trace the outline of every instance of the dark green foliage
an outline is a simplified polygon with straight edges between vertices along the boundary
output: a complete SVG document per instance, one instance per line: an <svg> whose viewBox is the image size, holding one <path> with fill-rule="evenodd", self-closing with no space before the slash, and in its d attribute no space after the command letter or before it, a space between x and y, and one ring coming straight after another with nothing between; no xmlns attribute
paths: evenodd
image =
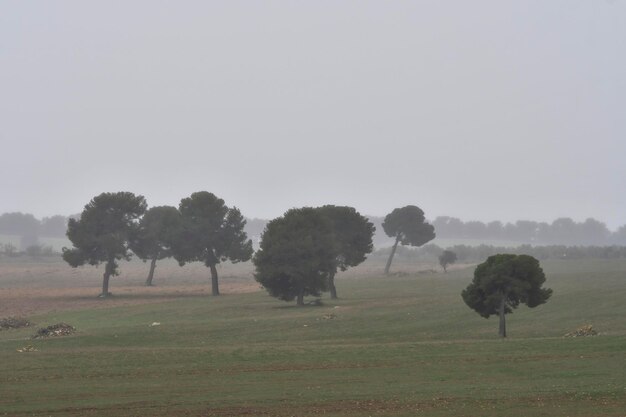
<svg viewBox="0 0 626 417"><path fill-rule="evenodd" d="M401 208L397 208L387 215L382 225L385 232L389 237L395 238L395 242L391 253L385 268L385 274L388 274L394 254L398 244L415 246L417 247L421 246L435 238L435 234L433 226L425 222L424 212L417 206L410 205Z"/></svg>
<svg viewBox="0 0 626 417"><path fill-rule="evenodd" d="M255 278L268 292L272 296L285 301L291 301L297 298L298 305L303 305L303 297L309 295L318 296L324 291L328 290L329 277L337 268L337 251L331 222L320 210L308 207L288 210L284 215L269 222L262 236L260 247L253 259L256 269Z"/></svg>
<svg viewBox="0 0 626 417"><path fill-rule="evenodd" d="M342 206L327 205L317 209L330 221L332 229L335 243L334 243L336 266L335 271L329 276L329 287L331 294L331 298L337 298L336 289L334 283L334 277L337 270L345 271L348 267L352 267L361 263L366 259L366 255L372 252L373 248L372 238L375 231L374 225L352 207Z"/></svg>
<svg viewBox="0 0 626 417"><path fill-rule="evenodd" d="M182 200L179 206L182 221L180 230L175 239L175 243L172 248L174 257L181 266L188 262L200 261L204 263L211 271L213 295L219 295L219 286L216 265L223 261L229 260L234 263L249 260L253 254L252 244L244 230L246 221L237 208L228 208L223 201L210 192L203 191L194 193L189 197Z"/></svg>
<svg viewBox="0 0 626 417"><path fill-rule="evenodd" d="M327 205L317 209L330 221L333 232L335 243L337 266L340 270L345 271L348 267L352 267L361 263L366 259L366 255L372 252L373 248L372 237L375 231L373 224L353 208L345 206L339 206Z"/></svg>
<svg viewBox="0 0 626 417"><path fill-rule="evenodd" d="M117 261L123 259L128 260L131 256L129 249L129 241L136 232L139 219L146 210L147 205L143 196L137 196L129 192L119 192L115 193L103 193L93 198L85 207L79 220L70 219L68 223L67 237L73 243L74 249L63 248L63 258L70 266L75 267L86 264L95 265L106 263L103 281L103 291L101 296L108 296L108 280L111 275L115 276L119 274Z"/></svg>
<svg viewBox="0 0 626 417"><path fill-rule="evenodd" d="M495 315L500 316L500 335L505 338L506 334L504 315L510 313L522 303L532 308L544 303L552 296L552 289L541 288L546 279L538 260L529 255L499 254L490 257L483 263L477 266L472 283L462 292L462 298L468 306L485 318Z"/></svg>
<svg viewBox="0 0 626 417"><path fill-rule="evenodd" d="M152 285L152 281L157 260L167 258L172 256L172 249L175 239L181 228L181 216L179 211L175 207L167 206L151 207L144 215L140 221L136 232L131 241L131 249L139 258L145 261L150 260L151 264L150 271L145 285Z"/></svg>
<svg viewBox="0 0 626 417"><path fill-rule="evenodd" d="M457 254L449 250L444 250L442 254L440 255L438 259L440 264L444 270L444 272L447 272L447 266L456 262L457 260Z"/></svg>

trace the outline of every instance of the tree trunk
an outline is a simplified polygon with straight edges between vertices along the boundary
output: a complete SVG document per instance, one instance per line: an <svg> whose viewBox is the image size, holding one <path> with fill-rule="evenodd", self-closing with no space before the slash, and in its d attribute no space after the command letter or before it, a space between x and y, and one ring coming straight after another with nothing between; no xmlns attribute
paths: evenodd
<svg viewBox="0 0 626 417"><path fill-rule="evenodd" d="M385 268L384 274L387 275L389 274L390 267L397 248L400 238L400 234L398 234L398 235L393 246Z"/></svg>
<svg viewBox="0 0 626 417"><path fill-rule="evenodd" d="M335 278L335 272L332 272L329 276L329 280L330 298L333 299L337 299L337 292L336 290L334 278Z"/></svg>
<svg viewBox="0 0 626 417"><path fill-rule="evenodd" d="M220 294L219 289L218 274L216 266L216 264L211 264L209 265L211 273L212 293L213 296L219 296Z"/></svg>
<svg viewBox="0 0 626 417"><path fill-rule="evenodd" d="M445 273L447 273L447 265L443 264L445 265L442 265L444 272Z"/></svg>
<svg viewBox="0 0 626 417"><path fill-rule="evenodd" d="M505 310L505 301L506 297L505 294L502 294L499 309L499 336L503 338L507 337L506 336Z"/></svg>
<svg viewBox="0 0 626 417"><path fill-rule="evenodd" d="M304 294L304 290L301 289L298 294L297 297L297 305L300 306L304 306L304 302L303 300Z"/></svg>
<svg viewBox="0 0 626 417"><path fill-rule="evenodd" d="M145 283L146 286L153 286L152 280L153 280L155 268L156 268L157 257L155 256L151 261L149 273L147 279Z"/></svg>
<svg viewBox="0 0 626 417"><path fill-rule="evenodd" d="M104 298L105 298L111 295L109 291L109 279L113 272L115 267L114 262L116 261L112 260L109 260L105 266L105 271L103 275L102 291L99 297Z"/></svg>

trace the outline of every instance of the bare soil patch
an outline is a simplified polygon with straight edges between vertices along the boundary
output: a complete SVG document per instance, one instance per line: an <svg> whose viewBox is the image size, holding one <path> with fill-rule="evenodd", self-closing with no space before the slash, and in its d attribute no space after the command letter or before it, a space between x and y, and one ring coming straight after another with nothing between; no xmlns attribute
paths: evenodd
<svg viewBox="0 0 626 417"><path fill-rule="evenodd" d="M191 264L180 268L175 262L166 260L158 264L155 279L156 286L146 287L144 283L149 266L140 261L120 262L120 275L111 279L110 290L113 296L105 299L98 298L101 288L102 268L88 267L72 268L60 259L55 261L7 261L3 258L0 262L0 317L26 317L41 313L69 310L103 308L170 301L187 297L211 296L211 288L208 268L198 264ZM252 266L248 264L224 265L220 266L220 292L224 295L258 291L260 286L252 278Z"/></svg>

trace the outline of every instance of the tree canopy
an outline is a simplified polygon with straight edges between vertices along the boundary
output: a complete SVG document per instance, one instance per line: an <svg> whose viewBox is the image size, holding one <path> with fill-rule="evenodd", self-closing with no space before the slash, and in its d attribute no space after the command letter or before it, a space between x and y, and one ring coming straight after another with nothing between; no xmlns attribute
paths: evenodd
<svg viewBox="0 0 626 417"><path fill-rule="evenodd" d="M409 205L404 207L395 209L386 216L382 225L385 232L389 237L395 238L395 242L393 246L385 268L385 274L388 274L398 243L419 247L435 238L434 227L425 221L424 213L418 206Z"/></svg>
<svg viewBox="0 0 626 417"><path fill-rule="evenodd" d="M146 282L147 286L151 286L157 261L172 256L172 250L177 234L180 233L181 221L181 215L177 208L169 206L158 206L148 209L139 222L136 232L133 236L131 242L131 249L139 258L145 261L149 260L151 261L149 273Z"/></svg>
<svg viewBox="0 0 626 417"><path fill-rule="evenodd" d="M220 294L218 276L216 265L223 261L229 260L234 263L249 260L253 254L252 244L244 230L246 221L238 209L226 206L224 201L209 192L201 191L181 200L179 207L181 218L181 226L172 248L174 257L181 266L188 262L200 261L204 263L211 270L212 294L216 296Z"/></svg>
<svg viewBox="0 0 626 417"><path fill-rule="evenodd" d="M103 193L93 198L85 207L79 219L70 219L68 223L67 236L74 246L72 249L63 248L63 258L70 266L75 267L86 264L95 265L105 262L105 267L101 297L106 297L110 294L108 290L109 278L119 274L117 261L123 259L130 260L129 242L137 228L139 219L146 210L147 205L143 196L138 196L129 192L117 192L115 193Z"/></svg>
<svg viewBox="0 0 626 417"><path fill-rule="evenodd" d="M462 292L462 297L465 303L483 317L487 318L493 315L498 315L500 320L499 335L506 338L506 331L505 314L510 313L521 304L525 304L529 307L533 308L546 302L552 294L552 289L541 288L546 280L545 275L536 258L527 255L499 254L490 257L483 263L477 266L472 283Z"/></svg>
<svg viewBox="0 0 626 417"><path fill-rule="evenodd" d="M328 289L329 277L337 268L337 252L331 221L318 209L307 207L287 211L284 215L269 222L266 227L261 239L260 246L253 259L256 269L255 278L268 292L272 296L285 301L297 300L297 305L303 305L305 296L310 295L317 296Z"/></svg>
<svg viewBox="0 0 626 417"><path fill-rule="evenodd" d="M336 265L335 270L329 275L329 288L332 300L337 298L336 288L334 283L334 279L337 269L344 271L350 267L356 266L365 260L367 254L372 252L373 248L372 240L375 230L374 226L367 218L363 216L352 207L342 206L326 205L317 209L330 221L334 240L335 260Z"/></svg>
<svg viewBox="0 0 626 417"><path fill-rule="evenodd" d="M447 272L447 266L456 262L457 260L457 256L455 252L448 250L444 250L438 258L439 262L441 266L444 270L444 272Z"/></svg>

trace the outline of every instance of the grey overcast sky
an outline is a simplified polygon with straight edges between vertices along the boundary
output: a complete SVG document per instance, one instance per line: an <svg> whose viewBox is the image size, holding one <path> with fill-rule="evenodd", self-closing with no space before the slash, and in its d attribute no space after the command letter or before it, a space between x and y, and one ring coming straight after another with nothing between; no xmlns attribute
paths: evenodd
<svg viewBox="0 0 626 417"><path fill-rule="evenodd" d="M595 216L613 228L626 223L626 6L625 0L425 1L0 1L0 212L25 211L39 216L78 213L91 197L104 191L130 191L144 195L150 205L174 205L194 191L209 190L250 217L272 218L295 206L330 204L352 205L365 214L384 215L394 208L408 204L419 205L430 219L445 214L468 220L551 220L564 215L579 221Z"/></svg>

